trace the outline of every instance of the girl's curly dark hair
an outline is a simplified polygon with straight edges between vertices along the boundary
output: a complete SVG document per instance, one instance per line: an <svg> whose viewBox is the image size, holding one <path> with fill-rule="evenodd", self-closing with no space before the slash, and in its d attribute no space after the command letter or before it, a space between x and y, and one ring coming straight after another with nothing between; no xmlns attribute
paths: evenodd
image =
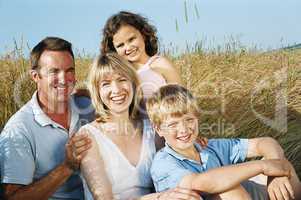
<svg viewBox="0 0 301 200"><path fill-rule="evenodd" d="M138 14L133 13L125 11L120 11L120 12L111 16L107 21L103 29L103 36L100 48L101 53L104 54L110 52L116 52L116 50L113 44L113 37L117 32L120 28L120 27L124 25L128 25L132 26L138 30L142 35L144 38L145 46L145 50L148 56L152 56L156 54L158 51L158 38L156 34L157 32L156 28L153 25L149 24L147 18L144 17Z"/></svg>

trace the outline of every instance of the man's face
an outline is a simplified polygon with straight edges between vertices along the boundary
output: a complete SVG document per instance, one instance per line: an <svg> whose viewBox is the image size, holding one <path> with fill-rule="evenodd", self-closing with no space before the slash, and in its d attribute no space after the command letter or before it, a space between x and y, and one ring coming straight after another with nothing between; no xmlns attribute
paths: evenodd
<svg viewBox="0 0 301 200"><path fill-rule="evenodd" d="M195 115L191 113L186 113L188 114L182 114L184 115L178 117L168 116L157 130L157 131L159 135L164 137L167 143L176 151L181 152L193 146L193 142L194 142L198 134L198 120L196 116Z"/></svg>
<svg viewBox="0 0 301 200"><path fill-rule="evenodd" d="M51 51L46 50L42 54L39 61L39 71L32 71L32 76L33 80L37 83L39 100L47 107L51 105L57 105L61 103L67 103L71 93L72 93L76 81L75 76L75 71L74 62L72 57L70 53L66 51Z"/></svg>

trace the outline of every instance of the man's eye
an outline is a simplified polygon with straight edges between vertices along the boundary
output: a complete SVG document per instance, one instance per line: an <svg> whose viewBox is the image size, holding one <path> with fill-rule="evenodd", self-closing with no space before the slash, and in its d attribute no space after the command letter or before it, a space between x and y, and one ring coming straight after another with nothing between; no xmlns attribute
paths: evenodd
<svg viewBox="0 0 301 200"><path fill-rule="evenodd" d="M184 121L191 123L194 122L194 118L188 118Z"/></svg>
<svg viewBox="0 0 301 200"><path fill-rule="evenodd" d="M67 73L75 73L75 69L73 68L68 70L67 69Z"/></svg>
<svg viewBox="0 0 301 200"><path fill-rule="evenodd" d="M54 69L55 70L49 70L48 73L50 75L55 75L59 73L59 71Z"/></svg>

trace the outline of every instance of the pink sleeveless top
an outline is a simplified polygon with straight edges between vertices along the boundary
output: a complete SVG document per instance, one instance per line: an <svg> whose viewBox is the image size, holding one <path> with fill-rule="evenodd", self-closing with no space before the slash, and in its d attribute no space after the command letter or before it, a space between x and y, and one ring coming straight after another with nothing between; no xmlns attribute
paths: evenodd
<svg viewBox="0 0 301 200"><path fill-rule="evenodd" d="M137 71L138 76L141 82L140 88L142 89L144 98L147 98L151 96L156 90L162 86L167 84L166 81L162 75L155 71L151 69L150 65L157 59L161 57L159 55L155 55L150 58L145 65L144 65L139 69Z"/></svg>

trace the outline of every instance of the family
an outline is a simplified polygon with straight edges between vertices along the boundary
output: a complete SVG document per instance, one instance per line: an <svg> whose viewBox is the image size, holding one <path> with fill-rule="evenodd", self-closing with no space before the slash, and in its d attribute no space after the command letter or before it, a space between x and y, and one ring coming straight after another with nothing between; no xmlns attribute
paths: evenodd
<svg viewBox="0 0 301 200"><path fill-rule="evenodd" d="M37 87L32 99L10 118L0 135L0 162L2 197L7 200L108 200L113 199L128 200L132 199L151 200L185 200L214 199L241 200L251 199L258 200L264 199L278 200L301 199L301 184L293 167L286 159L283 150L275 139L268 137L247 139L243 138L221 139L198 139L198 120L201 114L195 97L182 85L180 75L168 59L158 54L158 40L155 27L151 25L145 17L131 12L121 11L110 17L103 28L103 36L100 55L95 59L89 71L88 80L89 96L83 96L73 92L76 83L75 68L75 61L71 43L63 39L55 37L48 37L39 42L32 50L30 55L31 67L30 74ZM251 180L259 175L263 178L258 181ZM261 160L248 160L260 156Z"/></svg>

